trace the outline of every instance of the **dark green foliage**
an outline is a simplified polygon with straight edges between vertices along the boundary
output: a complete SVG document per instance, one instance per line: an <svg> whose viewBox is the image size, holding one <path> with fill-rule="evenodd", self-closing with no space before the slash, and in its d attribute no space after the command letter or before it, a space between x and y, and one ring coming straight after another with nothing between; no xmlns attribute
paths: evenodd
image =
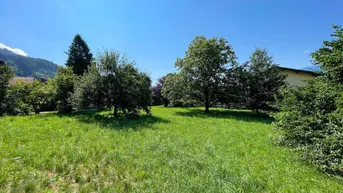
<svg viewBox="0 0 343 193"><path fill-rule="evenodd" d="M334 39L330 41L324 41L323 43L323 47L312 53L312 56L314 60L315 64L319 64L321 69L323 69L325 74L332 80L337 82L341 84L343 84L343 28L334 25L333 27L335 31L334 32L331 36L335 38Z"/></svg>
<svg viewBox="0 0 343 193"><path fill-rule="evenodd" d="M99 56L98 61L99 70L102 74L102 85L104 86L105 98L105 103L107 107L114 108L114 116L118 117L118 111L120 108L125 115L134 113L138 114L140 109L144 110L148 113L150 113L150 108L152 100L151 92L150 87L151 81L149 77L144 73L139 72L135 66L135 62L129 61L125 55L121 55L120 53L106 50L103 54Z"/></svg>
<svg viewBox="0 0 343 193"><path fill-rule="evenodd" d="M215 104L221 94L221 88L223 84L228 64L235 64L236 57L232 47L228 43L224 38L217 38L207 39L203 36L197 36L192 42L186 52L185 57L181 59L177 59L175 66L180 70L180 74L186 82L184 89L187 94L185 96L194 101L205 105L205 111L208 112L210 106Z"/></svg>
<svg viewBox="0 0 343 193"><path fill-rule="evenodd" d="M29 100L30 93L32 92L32 84L19 81L18 81L11 85L6 96L5 103L6 104L6 108L5 113L11 115L25 114L29 114L32 110L32 106L30 105Z"/></svg>
<svg viewBox="0 0 343 193"><path fill-rule="evenodd" d="M162 89L166 78L166 76L162 76L164 77L159 78L155 86L152 87L153 95L153 105L164 105L164 107L167 107L169 103L169 100L167 98L163 97L162 93Z"/></svg>
<svg viewBox="0 0 343 193"><path fill-rule="evenodd" d="M43 83L41 81L27 82L22 82L20 79L15 82L9 83L11 78L13 77L14 70L10 66L5 65L3 61L0 61L0 115L3 115L5 113L11 115L25 114L29 114L32 110L36 113L38 113L51 105L54 97L54 89L50 80Z"/></svg>
<svg viewBox="0 0 343 193"><path fill-rule="evenodd" d="M100 74L96 66L96 63L92 63L87 72L75 82L75 85L73 97L73 104L77 109L88 108L102 108L104 105L104 92L102 87L101 78Z"/></svg>
<svg viewBox="0 0 343 193"><path fill-rule="evenodd" d="M162 100L162 96L161 91L162 91L162 87L160 87L157 83L156 85L152 87L152 91L153 95L152 98L153 102L152 105L157 106L161 105L163 104Z"/></svg>
<svg viewBox="0 0 343 193"><path fill-rule="evenodd" d="M11 67L7 66L4 62L0 60L0 116L1 116L5 113L6 105L5 101L7 93L9 86L9 82L12 77L13 77L14 71Z"/></svg>
<svg viewBox="0 0 343 193"><path fill-rule="evenodd" d="M16 69L16 76L29 77L34 77L37 79L45 78L49 78L53 77L56 73L57 71L58 65L57 65L50 61L38 58L27 57L19 55L4 53L0 48L0 59L5 61L8 65Z"/></svg>
<svg viewBox="0 0 343 193"><path fill-rule="evenodd" d="M162 89L162 91L161 93L163 97L167 99L169 104L172 106L181 106L186 102L185 100L189 99L189 97L187 98L186 92L185 89L186 85L185 81L181 75L176 73L171 73L166 76Z"/></svg>
<svg viewBox="0 0 343 193"><path fill-rule="evenodd" d="M31 91L28 96L28 104L30 104L34 113L39 114L40 112L53 105L56 93L55 94L56 90L54 84L52 80L48 80L48 81L44 83L36 80L32 83L31 84Z"/></svg>
<svg viewBox="0 0 343 193"><path fill-rule="evenodd" d="M137 99L136 108L138 107L139 109L143 109L146 113L150 114L151 112L152 99L151 86L151 80L148 74L143 72L139 72L136 78L136 82L137 81L135 85L137 87L137 91L134 92L134 94L136 94ZM134 114L138 115L140 113L138 112Z"/></svg>
<svg viewBox="0 0 343 193"><path fill-rule="evenodd" d="M312 55L315 63L320 64L320 67L326 71L315 79L308 82L307 86L304 87L283 89L277 99L277 106L281 111L275 115L276 121L274 126L280 133L280 141L284 144L288 145L302 151L305 158L322 170L333 174L337 174L343 176L343 100L343 89L342 62L343 44L342 28L334 26L336 39L331 41L324 41L324 47L316 51Z"/></svg>
<svg viewBox="0 0 343 193"><path fill-rule="evenodd" d="M73 99L74 103L78 108L94 106L101 107L114 108L114 116L119 116L118 111L121 110L123 114L129 117L136 117L132 114L138 115L141 109L145 111L149 114L152 101L151 82L149 76L145 73L139 72L134 62L128 60L126 56L114 51L107 51L107 50L100 54L96 65L92 66L87 73L84 74L76 84Z"/></svg>
<svg viewBox="0 0 343 193"><path fill-rule="evenodd" d="M281 130L282 137L281 140L282 143L298 149L303 152L304 157L324 171L343 175L343 126L343 110L343 91L342 87L327 80L320 77L313 80L309 81L307 86L296 89L292 89L286 88L281 91L282 98L277 100L277 107L282 111L275 115L276 121L274 125L277 130Z"/></svg>
<svg viewBox="0 0 343 193"><path fill-rule="evenodd" d="M73 109L71 96L72 96L74 88L74 84L77 79L77 77L73 72L72 68L67 68L59 67L57 76L53 79L56 90L56 92L57 110L61 113L70 113Z"/></svg>
<svg viewBox="0 0 343 193"><path fill-rule="evenodd" d="M248 75L246 88L248 91L247 104L248 108L253 110L257 112L260 110L265 110L270 108L267 103L273 101L274 97L282 86L286 84L285 81L286 75L281 74L281 71L277 65L273 63L272 57L270 57L265 49L256 49L250 58L247 69Z"/></svg>
<svg viewBox="0 0 343 193"><path fill-rule="evenodd" d="M79 75L83 75L83 73L87 70L91 63L92 57L93 56L89 49L87 44L78 33L77 35L76 33L67 53L68 57L67 61L65 65L72 68L74 73L79 76Z"/></svg>
<svg viewBox="0 0 343 193"><path fill-rule="evenodd" d="M55 110L50 108L54 106L55 92L55 88L52 81L50 80L44 83L40 81L34 80L36 81L30 83L22 82L18 80L18 81L12 84L9 89L5 99L6 109L5 113L12 115L24 114L28 114L31 112L38 114L42 111L47 110Z"/></svg>
<svg viewBox="0 0 343 193"><path fill-rule="evenodd" d="M232 108L243 109L247 108L247 104L249 96L249 89L248 85L249 77L249 73L247 67L248 63L245 63L241 65L233 65L226 73L222 88L221 93L218 98L218 101L223 104L227 107Z"/></svg>

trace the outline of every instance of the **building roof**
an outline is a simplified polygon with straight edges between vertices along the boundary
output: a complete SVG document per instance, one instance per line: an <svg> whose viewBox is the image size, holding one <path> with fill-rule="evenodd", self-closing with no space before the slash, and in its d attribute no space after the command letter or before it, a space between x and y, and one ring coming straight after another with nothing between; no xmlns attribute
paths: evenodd
<svg viewBox="0 0 343 193"><path fill-rule="evenodd" d="M15 77L11 79L10 84L11 85L15 84L17 82L28 83L30 83L34 82L35 78L33 77Z"/></svg>
<svg viewBox="0 0 343 193"><path fill-rule="evenodd" d="M278 67L282 70L286 70L293 71L299 73L306 73L314 75L318 74L317 73L313 71L302 69L297 69L285 67Z"/></svg>

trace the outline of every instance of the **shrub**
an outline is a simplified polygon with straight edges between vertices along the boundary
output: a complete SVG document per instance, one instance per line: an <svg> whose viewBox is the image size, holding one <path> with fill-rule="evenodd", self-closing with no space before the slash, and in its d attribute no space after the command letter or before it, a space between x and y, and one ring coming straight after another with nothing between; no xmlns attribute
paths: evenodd
<svg viewBox="0 0 343 193"><path fill-rule="evenodd" d="M32 109L34 113L38 114L42 111L46 110L50 107L53 106L55 95L55 88L51 80L46 81L48 82L43 83L40 81L34 81L31 85L31 91L28 96L28 102L32 108Z"/></svg>
<svg viewBox="0 0 343 193"><path fill-rule="evenodd" d="M73 106L78 109L87 108L102 108L104 103L104 96L102 90L103 90L101 82L101 78L100 73L99 73L95 63L92 63L91 65L85 73L80 77L78 81L75 82L74 88L74 92L72 96L72 98Z"/></svg>
<svg viewBox="0 0 343 193"><path fill-rule="evenodd" d="M71 68L67 68L59 67L57 76L54 78L53 83L54 81L54 86L56 89L57 111L61 113L70 113L73 109L71 98L74 88L74 84L77 78L77 77L73 72Z"/></svg>
<svg viewBox="0 0 343 193"><path fill-rule="evenodd" d="M6 114L12 115L25 114L29 114L32 110L32 108L29 103L29 96L32 91L32 84L30 83L26 83L18 81L12 85L11 85L5 98L5 102L6 106L5 110Z"/></svg>
<svg viewBox="0 0 343 193"><path fill-rule="evenodd" d="M307 86L295 89L285 88L281 90L281 98L277 98L277 106L281 111L275 115L276 122L274 124L275 129L281 132L280 143L287 145L301 151L304 158L315 165L322 170L334 174L343 175L343 115L343 90L342 86L334 83L322 77L309 81Z"/></svg>

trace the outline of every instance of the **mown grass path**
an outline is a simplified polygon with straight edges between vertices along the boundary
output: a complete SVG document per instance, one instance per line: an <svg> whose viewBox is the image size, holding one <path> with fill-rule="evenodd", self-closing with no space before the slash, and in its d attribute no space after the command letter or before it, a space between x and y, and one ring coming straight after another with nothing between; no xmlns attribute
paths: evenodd
<svg viewBox="0 0 343 193"><path fill-rule="evenodd" d="M214 110L209 115L197 108L172 108L154 107L152 111L153 116L144 116L137 120L116 120L107 118L106 112L90 112L68 115L47 114L16 117L0 117L0 192L43 192L68 192L72 191L89 192L239 192L343 192L343 180L335 179L317 171L311 166L301 161L293 152L286 148L274 145L269 138L272 133L271 119L258 117L250 113L240 111Z"/></svg>

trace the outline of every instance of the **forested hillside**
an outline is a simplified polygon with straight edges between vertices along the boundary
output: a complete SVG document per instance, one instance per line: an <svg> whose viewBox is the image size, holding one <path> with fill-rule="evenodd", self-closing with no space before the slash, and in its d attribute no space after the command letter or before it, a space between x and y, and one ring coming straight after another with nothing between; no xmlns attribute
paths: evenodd
<svg viewBox="0 0 343 193"><path fill-rule="evenodd" d="M38 58L27 57L12 53L9 51L5 49L0 49L0 60L6 61L5 62L5 63L12 67L16 68L16 76L22 76L27 77L29 76L34 77L39 79L42 78L47 78L51 77L55 75L57 71L58 65L50 61Z"/></svg>

